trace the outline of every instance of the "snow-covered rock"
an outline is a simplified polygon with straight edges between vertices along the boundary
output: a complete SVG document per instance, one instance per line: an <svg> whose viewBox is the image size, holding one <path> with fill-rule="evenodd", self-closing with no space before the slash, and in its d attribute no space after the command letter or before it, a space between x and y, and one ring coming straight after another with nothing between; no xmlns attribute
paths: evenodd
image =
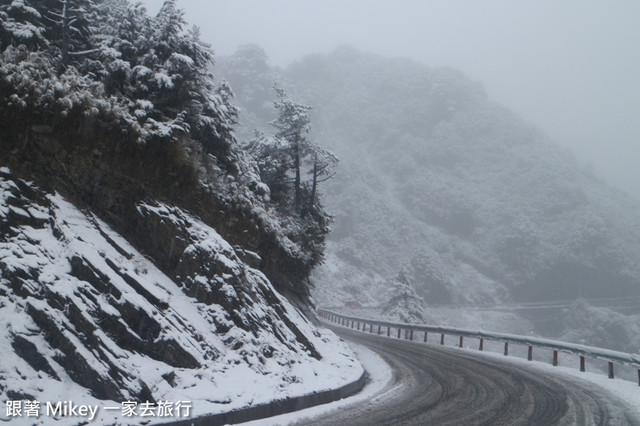
<svg viewBox="0 0 640 426"><path fill-rule="evenodd" d="M139 203L138 208L142 220L155 221L166 239L166 250L177 252L178 264L163 268L177 271L170 277L161 271L150 257L140 252L90 211L81 211L59 194L45 192L32 183L17 178L5 167L0 170L0 373L0 396L2 400L71 401L103 407L124 401L191 401L191 415L228 411L277 399L332 388L357 379L363 371L352 352L331 333L315 327L295 308L280 296L262 273L241 261L233 247L215 231L187 212L162 203ZM112 422L121 412L98 411L100 422ZM37 421L45 424L52 419L42 416ZM68 418L64 422L75 423L78 419Z"/></svg>

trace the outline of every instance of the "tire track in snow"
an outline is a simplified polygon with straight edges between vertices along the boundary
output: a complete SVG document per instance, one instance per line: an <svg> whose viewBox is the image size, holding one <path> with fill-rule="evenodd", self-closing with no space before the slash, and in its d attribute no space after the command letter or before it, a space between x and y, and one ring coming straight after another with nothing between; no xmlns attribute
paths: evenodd
<svg viewBox="0 0 640 426"><path fill-rule="evenodd" d="M509 362L461 351L455 348L430 345L367 334L340 327L329 327L342 337L368 347L384 358L395 371L390 390L368 402L298 424L311 425L347 424L353 425L422 425L427 424L448 425L480 425L622 424L640 425L626 404L594 385L577 379L546 373L534 367L515 365Z"/></svg>

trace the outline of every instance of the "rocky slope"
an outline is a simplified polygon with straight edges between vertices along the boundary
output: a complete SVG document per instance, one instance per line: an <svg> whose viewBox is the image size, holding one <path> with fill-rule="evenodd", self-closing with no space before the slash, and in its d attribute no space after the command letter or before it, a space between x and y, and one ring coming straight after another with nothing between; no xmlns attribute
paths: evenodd
<svg viewBox="0 0 640 426"><path fill-rule="evenodd" d="M45 192L33 183L16 178L8 168L0 168L0 308L2 349L0 356L1 392L6 399L52 400L72 399L77 403L107 405L109 401L191 401L192 414L221 412L327 387L355 379L361 371L355 360L333 335L317 330L275 290L264 274L239 258L259 260L256 254L231 246L213 229L180 208L161 203L138 203L137 218L159 237L155 240L175 261L168 276L153 264L158 260L142 254L91 212L78 210L62 196ZM100 411L101 419L108 423L110 412Z"/></svg>

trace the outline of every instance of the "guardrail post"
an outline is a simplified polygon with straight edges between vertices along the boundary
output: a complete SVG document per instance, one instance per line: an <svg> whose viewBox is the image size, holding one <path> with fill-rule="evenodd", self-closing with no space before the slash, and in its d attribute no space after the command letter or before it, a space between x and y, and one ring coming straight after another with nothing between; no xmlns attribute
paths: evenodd
<svg viewBox="0 0 640 426"><path fill-rule="evenodd" d="M540 339L521 337L511 337L503 335L441 327L424 327L423 341L427 345L429 332L427 329L440 328L440 344L444 346L447 332L453 335L452 340L457 335L459 339L459 347L464 349L464 336L479 338L479 351L484 351L484 334L491 340L503 340L504 346L504 356L509 356L509 343L513 343L528 346L527 361L533 361L533 348L537 345L543 348L551 349L553 353L552 366L559 366L559 352L562 351L579 356L579 368L581 372L586 372L586 356L592 356L605 360L608 364L608 377L614 380L614 361L626 365L634 366L637 370L637 382L640 387L640 367L636 355L600 350L591 347L586 353L582 346L568 343L544 341ZM368 323L366 319L351 318L325 310L319 309L316 312L317 318L322 318L330 322L366 333L374 334L374 323ZM391 328L397 329L397 338L414 341L414 330L412 325L405 324L408 328L403 328L401 323L387 323L387 329L386 336L391 337ZM381 335L384 322L377 322L377 334ZM360 328L362 322L362 330Z"/></svg>

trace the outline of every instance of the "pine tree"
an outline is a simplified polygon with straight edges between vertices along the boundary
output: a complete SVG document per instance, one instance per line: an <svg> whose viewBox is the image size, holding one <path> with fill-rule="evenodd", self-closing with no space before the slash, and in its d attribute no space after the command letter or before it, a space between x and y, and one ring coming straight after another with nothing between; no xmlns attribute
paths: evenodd
<svg viewBox="0 0 640 426"><path fill-rule="evenodd" d="M190 132L191 137L199 141L212 153L223 156L228 153L228 142L233 140L231 125L236 124L238 111L229 101L233 94L228 85L223 82L216 87L213 82L213 76L208 70L213 61L213 54L210 46L201 41L199 30L195 28L187 32L183 31L186 24L183 11L177 8L175 0L166 0L153 22L145 26L146 43L144 52L137 52L141 57L140 63L135 65L132 69L133 88L135 97L148 99L161 114L161 120L173 119L176 125Z"/></svg>
<svg viewBox="0 0 640 426"><path fill-rule="evenodd" d="M100 51L90 44L91 28L91 21L96 20L96 5L93 0L36 0L35 2L43 17L43 21L47 28L47 36L60 53L60 72L64 71L71 63L80 61L87 55Z"/></svg>
<svg viewBox="0 0 640 426"><path fill-rule="evenodd" d="M249 153L254 157L257 163L261 181L269 187L270 197L271 201L277 205L287 210L290 203L290 196L292 192L292 181L289 176L290 168L290 161L288 157L288 145L278 138L265 136L262 132L256 132L255 139L248 144L246 148Z"/></svg>
<svg viewBox="0 0 640 426"><path fill-rule="evenodd" d="M271 123L278 131L274 136L288 146L287 155L289 157L294 175L294 202L295 208L299 211L302 205L302 184L301 171L303 163L303 159L307 154L309 143L308 134L310 130L310 120L308 113L311 107L293 101L286 93L284 89L274 86L278 97L274 104L279 113L278 118Z"/></svg>
<svg viewBox="0 0 640 426"><path fill-rule="evenodd" d="M423 298L418 295L414 286L402 270L396 278L389 283L389 289L387 293L387 299L383 309L383 315L387 315L397 317L403 322L410 323L425 323L424 313L426 309L426 304Z"/></svg>
<svg viewBox="0 0 640 426"><path fill-rule="evenodd" d="M121 119L141 142L156 138L175 139L179 133L187 134L222 161L221 165L229 163L233 141L232 126L236 123L238 110L229 103L233 92L225 82L215 84L209 68L213 61L212 49L201 41L197 29L187 31L182 11L176 8L174 0L167 0L154 20L146 14L146 10L140 5L132 6L128 0L11 0L8 4L0 3L0 53L15 63L25 60L20 66L54 81L59 78L63 83L50 85L54 90L42 92L26 81L24 97L31 102L38 101L34 96L52 96L56 105L61 105L64 115L74 108L91 104L91 97L106 95L109 103L117 103ZM81 103L64 98L71 87L91 87L92 95L87 95ZM55 68L57 76L47 74ZM4 53L12 45L11 51ZM25 61L30 58L38 61Z"/></svg>
<svg viewBox="0 0 640 426"><path fill-rule="evenodd" d="M8 46L12 46L25 45L26 49L35 50L39 50L48 46L49 42L46 37L47 28L43 21L43 17L39 10L31 5L27 0L12 0L6 4L0 5L0 52L4 51Z"/></svg>
<svg viewBox="0 0 640 426"><path fill-rule="evenodd" d="M309 157L308 161L311 165L311 169L309 172L312 178L311 189L307 208L310 213L316 210L317 192L318 184L326 181L335 175L335 169L338 159L333 153L315 144L311 144L309 147Z"/></svg>
<svg viewBox="0 0 640 426"><path fill-rule="evenodd" d="M273 120L273 105L272 101L273 91L273 82L277 79L269 65L267 55L262 47L252 44L239 46L237 51L216 64L219 73L226 76L234 89L238 99L241 99L244 106L249 104L250 108L243 108L244 122L264 123Z"/></svg>

